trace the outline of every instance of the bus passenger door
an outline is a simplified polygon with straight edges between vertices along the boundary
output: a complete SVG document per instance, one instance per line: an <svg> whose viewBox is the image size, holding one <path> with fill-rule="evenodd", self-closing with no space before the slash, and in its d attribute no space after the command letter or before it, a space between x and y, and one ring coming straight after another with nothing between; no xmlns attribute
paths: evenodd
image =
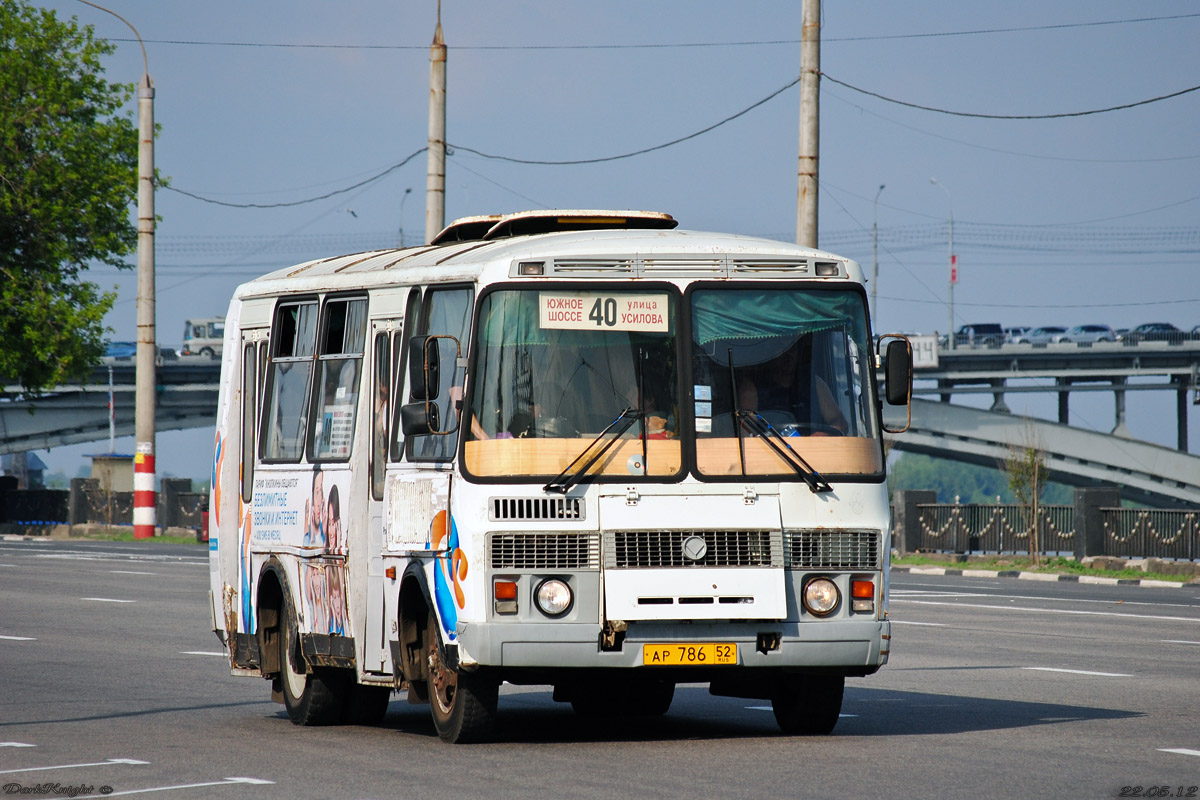
<svg viewBox="0 0 1200 800"><path fill-rule="evenodd" d="M385 602L386 579L382 554L384 547L383 506L390 423L393 347L400 345L401 320L373 320L371 324L371 426L369 459L370 479L368 510L367 608L363 667L366 672L389 672L390 654L387 650L388 635Z"/></svg>

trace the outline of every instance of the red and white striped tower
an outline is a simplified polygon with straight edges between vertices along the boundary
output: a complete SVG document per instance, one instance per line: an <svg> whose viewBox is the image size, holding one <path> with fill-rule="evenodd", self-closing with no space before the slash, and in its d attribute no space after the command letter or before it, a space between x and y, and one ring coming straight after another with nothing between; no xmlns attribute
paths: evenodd
<svg viewBox="0 0 1200 800"><path fill-rule="evenodd" d="M156 521L155 460L152 444L138 443L134 463L134 493L133 526L135 539L152 538L155 534Z"/></svg>

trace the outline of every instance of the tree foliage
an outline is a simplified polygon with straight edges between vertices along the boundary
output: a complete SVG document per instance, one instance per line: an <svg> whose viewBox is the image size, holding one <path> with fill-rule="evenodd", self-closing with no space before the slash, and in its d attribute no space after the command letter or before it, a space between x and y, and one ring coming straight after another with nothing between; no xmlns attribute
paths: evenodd
<svg viewBox="0 0 1200 800"><path fill-rule="evenodd" d="M943 503L954 502L956 495L962 503L995 503L998 495L1004 503L1020 502L1010 487L1008 474L1002 470L979 466L975 466L913 453L902 453L889 466L888 484L890 490L906 489L933 490L937 492L937 501ZM1073 488L1062 484L1043 480L1042 501L1047 504L1070 504L1074 502Z"/></svg>
<svg viewBox="0 0 1200 800"><path fill-rule="evenodd" d="M129 209L136 198L138 129L127 107L134 85L106 82L100 59L114 50L110 43L94 38L92 28L19 0L0 0L0 308L0 378L35 392L84 375L103 353L103 319L116 297L81 277L89 262L97 261L119 267L127 266L123 257L135 249L137 234Z"/></svg>

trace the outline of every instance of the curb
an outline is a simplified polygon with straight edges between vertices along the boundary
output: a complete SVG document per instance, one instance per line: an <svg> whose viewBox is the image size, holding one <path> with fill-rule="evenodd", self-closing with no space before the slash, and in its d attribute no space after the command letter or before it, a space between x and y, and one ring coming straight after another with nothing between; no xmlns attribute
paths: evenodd
<svg viewBox="0 0 1200 800"><path fill-rule="evenodd" d="M1118 586L1138 586L1156 588L1171 588L1200 589L1200 582L1188 582L1182 583L1160 580L1112 578L1084 575L1025 572L1014 570L987 570L927 567L892 566L890 571L917 574L972 577L993 578L1012 578L1048 582L1071 582L1087 584Z"/></svg>

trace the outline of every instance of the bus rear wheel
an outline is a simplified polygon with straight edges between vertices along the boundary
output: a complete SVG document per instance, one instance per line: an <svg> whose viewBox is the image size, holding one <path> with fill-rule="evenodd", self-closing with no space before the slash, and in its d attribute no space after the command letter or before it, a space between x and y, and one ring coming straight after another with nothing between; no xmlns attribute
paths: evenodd
<svg viewBox="0 0 1200 800"><path fill-rule="evenodd" d="M430 614L425 633L425 654L428 666L428 692L432 718L439 737L449 743L472 743L490 740L494 731L498 700L498 681L486 675L459 671L446 664L440 642L439 625L435 615Z"/></svg>
<svg viewBox="0 0 1200 800"><path fill-rule="evenodd" d="M335 724L341 720L344 696L349 687L345 676L334 670L322 670L306 671L306 662L300 647L300 641L290 603L281 612L279 643L280 673L279 682L287 714L294 724L306 726Z"/></svg>
<svg viewBox="0 0 1200 800"><path fill-rule="evenodd" d="M783 732L790 735L826 735L832 732L839 719L844 693L844 676L813 675L809 676L791 676L781 679L772 698L772 707L777 723Z"/></svg>

